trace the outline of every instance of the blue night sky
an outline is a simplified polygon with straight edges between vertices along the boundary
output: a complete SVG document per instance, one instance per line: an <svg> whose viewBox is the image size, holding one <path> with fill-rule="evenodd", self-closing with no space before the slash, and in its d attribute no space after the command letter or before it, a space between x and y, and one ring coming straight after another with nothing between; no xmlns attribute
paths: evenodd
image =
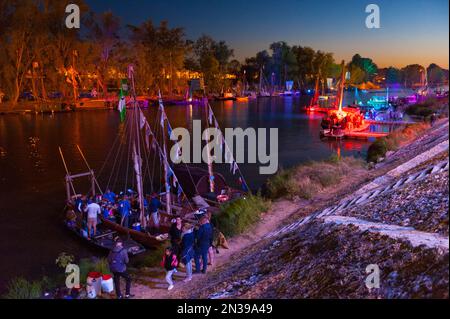
<svg viewBox="0 0 450 319"><path fill-rule="evenodd" d="M261 50L267 49L270 43L283 40L292 45L298 44L335 53L336 60L349 60L355 52L372 58L380 67L393 66L401 67L411 63L427 64L434 62L448 69L449 64L449 0L345 0L331 1L315 0L311 1L299 0L249 0L193 0L189 1L177 0L126 0L119 1L109 0L85 0L95 12L111 10L122 19L122 23L137 25L150 18L156 24L163 20L168 20L171 27L184 27L187 37L193 39L203 34L207 34L218 40L225 40L235 51L235 57L241 61ZM365 6L371 3L379 4L381 16L381 29L366 29L365 24L366 15Z"/></svg>

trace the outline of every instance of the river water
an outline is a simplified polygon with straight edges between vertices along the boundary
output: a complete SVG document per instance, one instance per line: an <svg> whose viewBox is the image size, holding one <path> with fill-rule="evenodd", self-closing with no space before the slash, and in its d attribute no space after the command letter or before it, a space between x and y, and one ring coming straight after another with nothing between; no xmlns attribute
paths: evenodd
<svg viewBox="0 0 450 319"><path fill-rule="evenodd" d="M86 171L85 166L76 149L76 143L82 148L92 168L97 172L101 169L117 133L120 122L118 112L114 110L93 110L49 115L5 115L0 117L0 216L2 220L0 227L0 291L4 290L6 282L12 277L19 276L31 278L55 271L54 261L60 252L65 252L81 257L97 253L69 234L62 225L62 212L65 200L64 169L58 151L58 145L63 148L71 173ZM307 161L324 159L337 152L343 155L365 156L369 142L345 140L340 142L324 142L319 139L321 115L301 113L300 106L305 102L298 98L284 98L280 97L243 103L229 101L212 103L212 107L221 127L266 128L277 127L279 131L279 164L284 168ZM202 119L202 111L200 106L167 106L166 111L173 127L190 127L192 119ZM244 175L251 188L255 189L262 185L268 176L259 174L257 164L240 165ZM146 111L150 124L156 123L155 108ZM233 177L227 168L220 167L227 177Z"/></svg>

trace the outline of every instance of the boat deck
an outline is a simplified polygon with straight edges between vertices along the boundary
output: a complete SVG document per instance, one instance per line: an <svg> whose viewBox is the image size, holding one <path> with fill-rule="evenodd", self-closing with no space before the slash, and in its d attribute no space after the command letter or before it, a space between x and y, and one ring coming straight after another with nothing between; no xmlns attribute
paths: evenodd
<svg viewBox="0 0 450 319"><path fill-rule="evenodd" d="M370 124L374 124L389 125L402 125L415 124L415 122L411 121L392 121L374 120L366 119L365 121Z"/></svg>
<svg viewBox="0 0 450 319"><path fill-rule="evenodd" d="M345 138L354 139L362 139L375 138L379 138L387 136L390 133L380 132L361 132L353 131L351 132L345 132Z"/></svg>

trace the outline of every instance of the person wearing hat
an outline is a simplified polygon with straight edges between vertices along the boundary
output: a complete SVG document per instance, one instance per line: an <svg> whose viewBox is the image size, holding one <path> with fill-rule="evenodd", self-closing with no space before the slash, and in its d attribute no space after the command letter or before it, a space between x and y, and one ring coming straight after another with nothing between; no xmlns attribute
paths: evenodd
<svg viewBox="0 0 450 319"><path fill-rule="evenodd" d="M129 299L133 297L130 292L131 286L131 278L127 271L127 265L129 261L128 254L127 250L123 247L123 243L120 238L116 238L114 248L110 252L107 259L109 264L110 269L113 274L113 278L116 294L118 299L123 299L120 287L120 277L124 278L126 281L126 285L125 298Z"/></svg>
<svg viewBox="0 0 450 319"><path fill-rule="evenodd" d="M192 260L194 257L194 245L195 239L192 225L188 223L185 223L182 228L181 243L181 259L182 263L186 266L186 277L183 282L189 282L192 278Z"/></svg>

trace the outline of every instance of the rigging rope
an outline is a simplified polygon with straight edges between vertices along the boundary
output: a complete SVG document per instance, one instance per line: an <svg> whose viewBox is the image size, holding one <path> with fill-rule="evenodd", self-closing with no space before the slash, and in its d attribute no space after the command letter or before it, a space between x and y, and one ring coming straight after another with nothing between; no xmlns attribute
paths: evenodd
<svg viewBox="0 0 450 319"><path fill-rule="evenodd" d="M232 159L232 165L236 164L237 168L238 171L243 183L249 192L250 190L239 166L235 160L233 154L230 149L224 137L221 129L220 128L219 124L215 115L208 101L207 104L208 105L210 114L212 114L214 121L214 122L221 134L222 140L223 138L223 143L228 151L231 157L230 159Z"/></svg>

